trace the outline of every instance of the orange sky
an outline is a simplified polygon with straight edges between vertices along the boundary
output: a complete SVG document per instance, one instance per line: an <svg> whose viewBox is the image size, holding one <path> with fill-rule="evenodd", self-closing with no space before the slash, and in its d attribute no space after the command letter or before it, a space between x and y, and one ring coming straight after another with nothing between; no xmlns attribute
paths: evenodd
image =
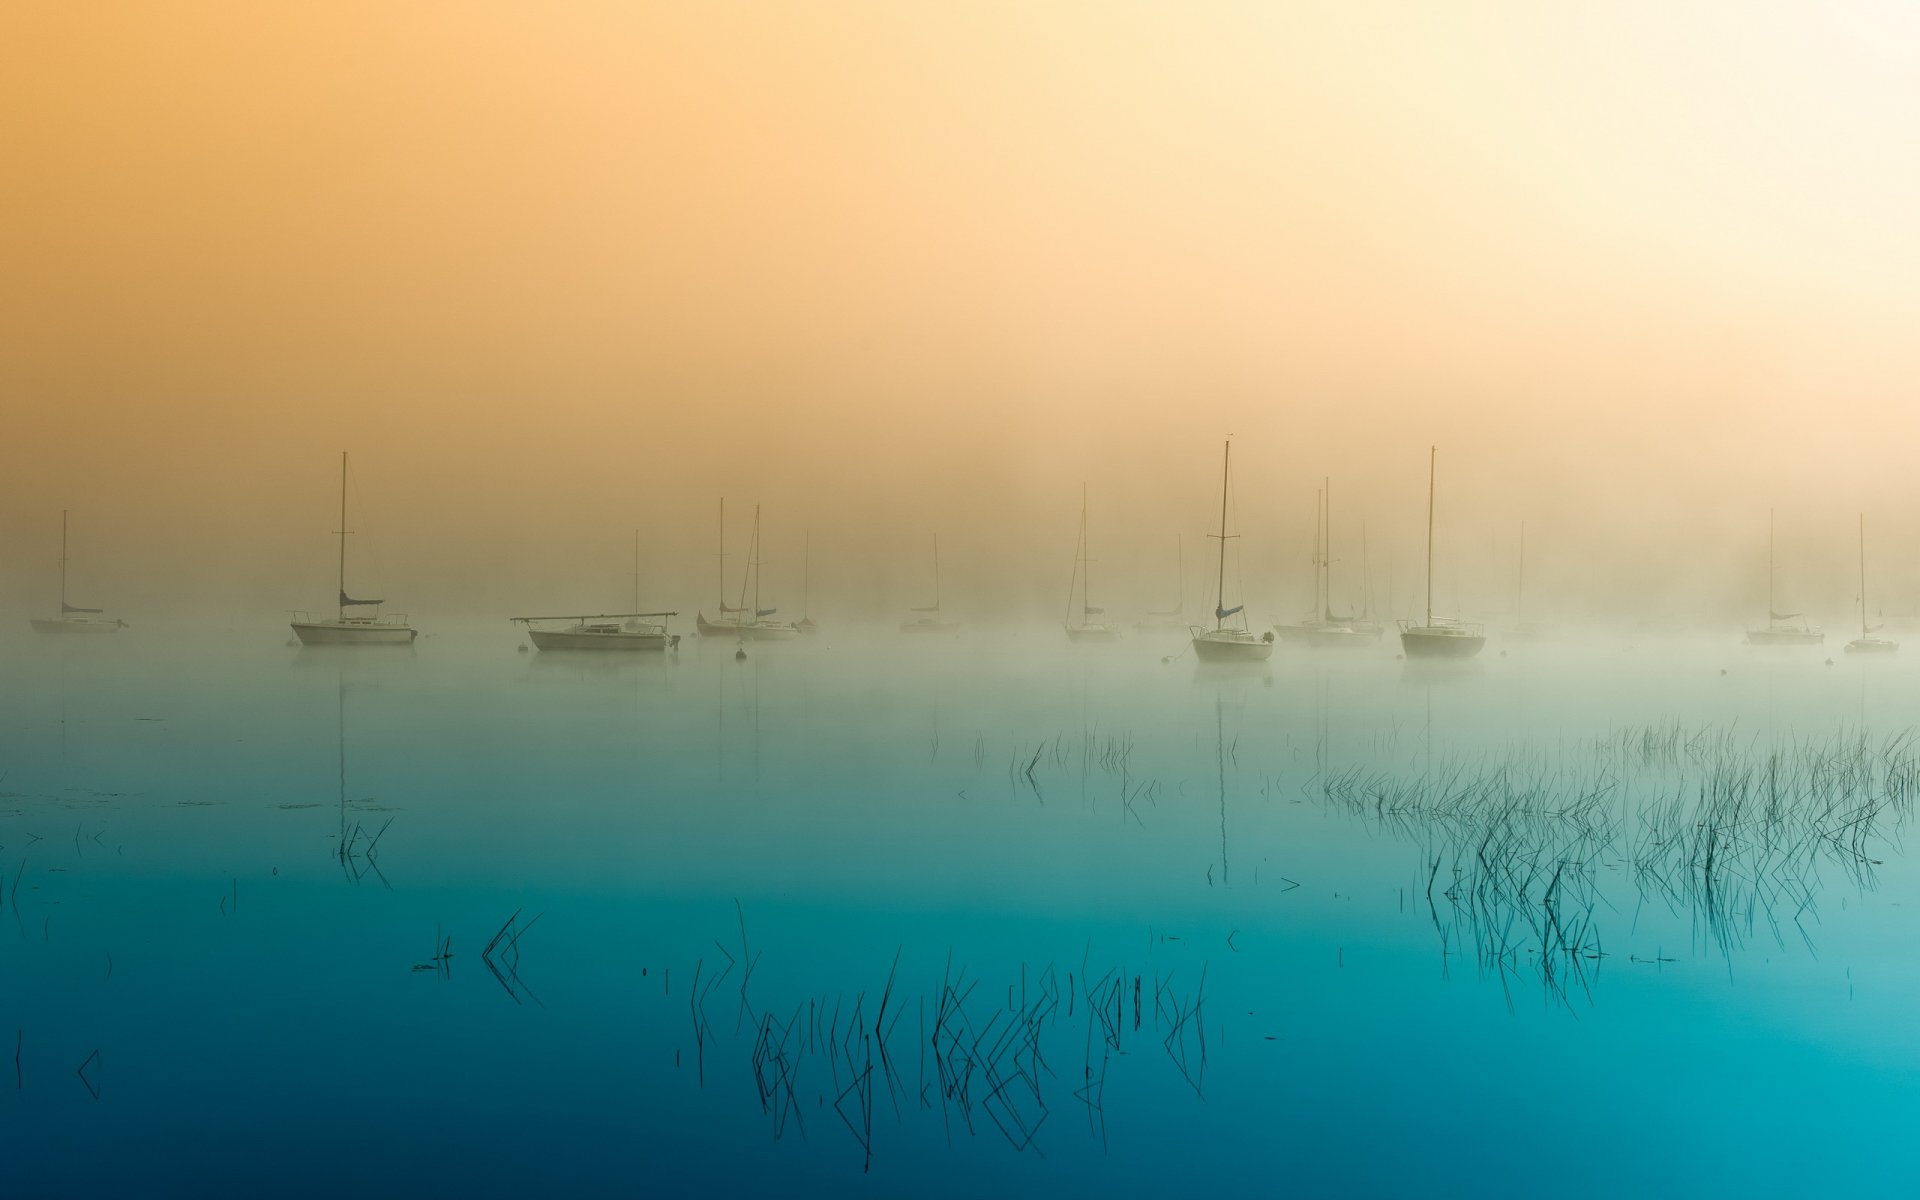
<svg viewBox="0 0 1920 1200"><path fill-rule="evenodd" d="M1890 612L1914 608L1911 455L1920 187L1920 12L1901 4L644 4L40 4L0 8L0 380L12 453L0 483L0 601L43 607L60 507L73 508L88 586L124 608L277 609L327 600L337 451L354 450L367 589L423 615L623 602L630 530L646 522L650 590L680 606L708 595L714 499L768 504L770 576L797 572L797 540L812 531L817 589L880 612L920 598L924 535L941 530L951 593L983 607L1059 607L1081 480L1094 492L1096 553L1120 604L1157 604L1174 534L1206 531L1221 436L1238 436L1249 577L1265 620L1296 606L1317 478L1326 473L1406 592L1417 584L1425 446L1443 446L1443 516L1460 608L1497 610L1521 518L1545 593L1590 606L1672 593L1694 603L1750 608L1769 504L1812 597L1846 620L1855 511L1867 508Z"/></svg>

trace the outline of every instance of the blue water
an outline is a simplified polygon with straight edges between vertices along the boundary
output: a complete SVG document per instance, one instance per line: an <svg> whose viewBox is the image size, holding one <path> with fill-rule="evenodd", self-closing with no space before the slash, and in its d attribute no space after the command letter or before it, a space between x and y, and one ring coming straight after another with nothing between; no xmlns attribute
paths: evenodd
<svg viewBox="0 0 1920 1200"><path fill-rule="evenodd" d="M1174 640L1074 648L1044 634L909 639L878 630L750 649L697 644L641 662L519 653L512 633L483 626L436 633L410 651L297 650L264 625L209 631L144 627L99 640L0 636L0 1042L0 1110L7 1195L673 1194L930 1196L996 1194L1771 1195L1906 1190L1899 1147L1920 1110L1914 924L1920 881L1900 844L1919 773L1902 736L1920 714L1920 669L1700 642L1508 647L1462 669L1422 673L1378 651L1286 652L1258 670L1201 670Z"/></svg>

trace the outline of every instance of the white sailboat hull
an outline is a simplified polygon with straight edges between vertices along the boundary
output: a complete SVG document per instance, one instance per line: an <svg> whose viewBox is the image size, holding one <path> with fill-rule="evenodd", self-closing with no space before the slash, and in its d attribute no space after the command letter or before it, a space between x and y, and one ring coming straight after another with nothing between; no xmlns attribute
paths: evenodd
<svg viewBox="0 0 1920 1200"><path fill-rule="evenodd" d="M1246 631L1236 630L1194 630L1192 641L1192 647L1197 658L1204 662L1264 662L1270 658L1275 644L1271 633L1263 638Z"/></svg>
<svg viewBox="0 0 1920 1200"><path fill-rule="evenodd" d="M1824 633L1805 629L1769 628L1747 631L1746 640L1749 645L1760 646L1785 646L1818 645L1824 643Z"/></svg>
<svg viewBox="0 0 1920 1200"><path fill-rule="evenodd" d="M541 651L590 651L625 652L662 651L668 647L671 639L664 631L628 631L550 630L528 629L528 638Z"/></svg>
<svg viewBox="0 0 1920 1200"><path fill-rule="evenodd" d="M1882 638L1870 636L1864 636L1846 644L1844 648L1848 654L1889 654L1898 650L1898 643Z"/></svg>
<svg viewBox="0 0 1920 1200"><path fill-rule="evenodd" d="M83 618L63 617L59 618L34 618L30 620L31 626L38 632L56 634L108 634L116 632L121 627L119 622Z"/></svg>
<svg viewBox="0 0 1920 1200"><path fill-rule="evenodd" d="M1467 658L1475 656L1484 648L1486 639L1483 635L1463 627L1442 625L1422 626L1404 626L1400 633L1403 651L1408 658Z"/></svg>
<svg viewBox="0 0 1920 1200"><path fill-rule="evenodd" d="M304 646L411 646L417 636L417 631L408 625L371 621L348 621L292 622L291 628Z"/></svg>

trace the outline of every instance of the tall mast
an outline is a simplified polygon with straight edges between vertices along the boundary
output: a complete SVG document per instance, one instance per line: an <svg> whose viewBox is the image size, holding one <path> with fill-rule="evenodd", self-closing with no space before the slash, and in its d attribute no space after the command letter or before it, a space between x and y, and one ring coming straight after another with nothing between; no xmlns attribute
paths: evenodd
<svg viewBox="0 0 1920 1200"><path fill-rule="evenodd" d="M941 606L940 591L940 577L937 532L932 537L933 560L935 591L935 602L934 609L937 617Z"/></svg>
<svg viewBox="0 0 1920 1200"><path fill-rule="evenodd" d="M1082 562L1081 567L1082 625L1085 625L1090 606L1090 545L1088 541L1087 512L1087 485L1083 480L1083 499L1080 536Z"/></svg>
<svg viewBox="0 0 1920 1200"><path fill-rule="evenodd" d="M62 510L62 528L60 570L60 614L64 619L67 609L67 588L68 532L68 510Z"/></svg>
<svg viewBox="0 0 1920 1200"><path fill-rule="evenodd" d="M1861 513L1859 519L1860 594L1861 614L1861 635L1863 639L1868 636L1867 621L1867 607L1864 562L1864 513Z"/></svg>
<svg viewBox="0 0 1920 1200"><path fill-rule="evenodd" d="M802 618L810 616L810 530L803 532L803 587Z"/></svg>
<svg viewBox="0 0 1920 1200"><path fill-rule="evenodd" d="M1321 512L1321 526L1319 534L1321 565L1321 613L1323 621L1331 621L1331 588L1330 477L1323 477Z"/></svg>
<svg viewBox="0 0 1920 1200"><path fill-rule="evenodd" d="M1519 542L1517 556L1515 626L1521 623L1523 614L1524 578L1525 520L1520 523Z"/></svg>
<svg viewBox="0 0 1920 1200"><path fill-rule="evenodd" d="M1432 627L1433 555L1434 502L1437 459L1437 447L1430 447L1429 507L1427 528L1426 611L1426 626Z"/></svg>
<svg viewBox="0 0 1920 1200"><path fill-rule="evenodd" d="M1362 528L1362 617L1369 619L1373 617L1370 577L1370 555L1366 523L1363 518Z"/></svg>
<svg viewBox="0 0 1920 1200"><path fill-rule="evenodd" d="M723 618L724 618L726 585L724 570L724 560L725 502L723 497L719 500L718 551L718 572L720 585L718 591Z"/></svg>
<svg viewBox="0 0 1920 1200"><path fill-rule="evenodd" d="M633 610L637 612L640 607L640 531L636 528L634 535L633 596Z"/></svg>
<svg viewBox="0 0 1920 1200"><path fill-rule="evenodd" d="M1216 590L1216 629L1224 628L1224 576L1224 557L1227 523L1228 483L1231 444L1228 438L1223 454L1223 476L1219 550Z"/></svg>
<svg viewBox="0 0 1920 1200"><path fill-rule="evenodd" d="M1182 620L1184 620L1184 567L1183 534L1176 533L1176 566L1177 570L1176 589L1177 609Z"/></svg>
<svg viewBox="0 0 1920 1200"><path fill-rule="evenodd" d="M1774 624L1774 511L1766 508L1766 624Z"/></svg>
<svg viewBox="0 0 1920 1200"><path fill-rule="evenodd" d="M340 517L338 533L339 539L337 605L337 620L344 620L345 613L344 570L347 531L346 527L347 519L346 512L348 451L342 450Z"/></svg>

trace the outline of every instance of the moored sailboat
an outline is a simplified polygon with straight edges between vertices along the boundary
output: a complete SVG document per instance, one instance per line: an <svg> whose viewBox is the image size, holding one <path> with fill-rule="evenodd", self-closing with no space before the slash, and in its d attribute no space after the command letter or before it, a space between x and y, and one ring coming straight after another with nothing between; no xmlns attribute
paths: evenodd
<svg viewBox="0 0 1920 1200"><path fill-rule="evenodd" d="M1255 635L1247 628L1244 603L1229 608L1225 605L1224 582L1224 563L1227 534L1227 518L1230 481L1230 457L1231 443L1227 440L1223 453L1223 475L1220 532L1217 536L1219 547L1216 589L1215 624L1211 629L1189 625L1194 653L1201 662L1263 662L1270 658L1274 645L1274 634ZM1241 619L1237 627L1227 625L1227 621L1236 616Z"/></svg>
<svg viewBox="0 0 1920 1200"><path fill-rule="evenodd" d="M48 618L32 618L29 623L38 632L64 634L95 634L116 632L125 625L121 620L103 617L103 609L75 605L69 602L67 588L68 560L68 511L62 509L59 604L58 616Z"/></svg>
<svg viewBox="0 0 1920 1200"><path fill-rule="evenodd" d="M1314 556L1315 582L1314 611L1301 621L1290 625L1275 625L1274 630L1283 642L1314 647L1358 647L1377 643L1382 631L1378 623L1361 616L1334 614L1331 603L1332 578L1331 567L1330 479L1325 479L1317 500Z"/></svg>
<svg viewBox="0 0 1920 1200"><path fill-rule="evenodd" d="M1784 613L1777 611L1775 596L1775 529L1774 512L1769 510L1768 596L1768 623L1764 628L1747 630L1745 637L1746 644L1757 646L1777 646L1818 645L1824 642L1824 632L1809 626L1801 613Z"/></svg>
<svg viewBox="0 0 1920 1200"><path fill-rule="evenodd" d="M941 608L941 581L937 533L932 540L932 554L934 593L934 600L931 606L910 608L913 615L900 626L900 632L914 634L952 634L958 631L960 623L944 619Z"/></svg>
<svg viewBox="0 0 1920 1200"><path fill-rule="evenodd" d="M1438 449L1430 447L1429 498L1427 530L1427 574L1425 615L1422 624L1403 619L1399 624L1403 652L1410 658L1467 658L1477 655L1484 647L1486 640L1480 623L1442 617L1436 618L1433 612L1433 545L1435 478Z"/></svg>
<svg viewBox="0 0 1920 1200"><path fill-rule="evenodd" d="M629 651L655 651L678 647L679 637L667 631L666 619L679 614L670 611L636 612L626 613L512 617L511 621L524 625L530 642L538 650ZM639 608L641 567L640 534L635 530L632 602L634 609Z"/></svg>
<svg viewBox="0 0 1920 1200"><path fill-rule="evenodd" d="M723 496L719 503L718 550L719 603L717 618L709 622L703 610L696 615L696 630L703 637L717 637L738 636L743 620L744 609L726 604L725 543L725 502Z"/></svg>
<svg viewBox="0 0 1920 1200"><path fill-rule="evenodd" d="M1898 649L1898 644L1888 639L1874 636L1881 627L1868 625L1864 541L1864 514L1860 515L1859 530L1860 588L1861 637L1845 644L1845 652L1853 654L1881 654L1892 653Z"/></svg>
<svg viewBox="0 0 1920 1200"><path fill-rule="evenodd" d="M291 626L302 645L410 646L418 636L404 614L380 615L377 610L385 601L351 598L345 590L347 476L348 454L342 451L339 542L336 617L331 620L311 617L306 611L296 611ZM348 609L376 609L372 616L349 615Z"/></svg>
<svg viewBox="0 0 1920 1200"><path fill-rule="evenodd" d="M1093 619L1104 615L1104 609L1091 605L1089 573L1090 557L1088 542L1086 488L1083 483L1083 500L1078 539L1069 589L1068 606L1064 628L1069 640L1078 643L1109 643L1119 641L1120 629L1112 623ZM1077 610L1074 601L1076 590L1080 601Z"/></svg>

